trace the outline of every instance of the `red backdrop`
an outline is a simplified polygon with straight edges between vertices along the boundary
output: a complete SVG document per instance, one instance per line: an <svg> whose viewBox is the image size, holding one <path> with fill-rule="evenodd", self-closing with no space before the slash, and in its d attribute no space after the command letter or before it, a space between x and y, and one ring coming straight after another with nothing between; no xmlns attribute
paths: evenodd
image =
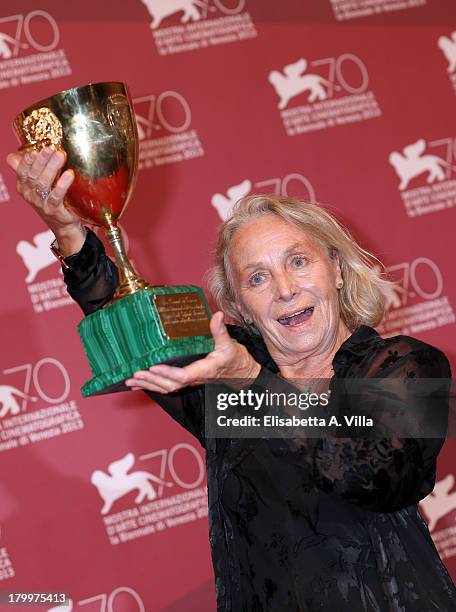
<svg viewBox="0 0 456 612"><path fill-rule="evenodd" d="M310 198L331 206L364 245L383 260L400 286L388 298L388 314L379 331L386 335L402 333L415 336L444 350L455 367L455 316L456 288L449 255L455 232L456 178L456 128L454 117L456 86L456 11L453 0L288 0L282 3L254 0L131 0L69 4L50 0L16 2L3 0L0 15L0 96L3 126L0 153L1 256L3 261L2 344L0 383L0 591L67 591L74 610L121 612L215 610L207 530L204 458L198 443L141 394L128 393L83 400L78 389L91 375L75 328L82 314L66 295L59 267L47 248L52 238L41 221L15 193L14 177L3 159L18 146L9 124L20 110L42 97L88 82L118 80L127 81L134 99L140 137L140 169L136 193L122 224L127 227L130 253L145 277L156 284L201 284L218 226L236 199L250 192L270 192ZM449 570L456 575L456 488L454 484L454 443L448 440L440 457L437 489L420 506ZM150 481L152 475L173 486Z"/></svg>

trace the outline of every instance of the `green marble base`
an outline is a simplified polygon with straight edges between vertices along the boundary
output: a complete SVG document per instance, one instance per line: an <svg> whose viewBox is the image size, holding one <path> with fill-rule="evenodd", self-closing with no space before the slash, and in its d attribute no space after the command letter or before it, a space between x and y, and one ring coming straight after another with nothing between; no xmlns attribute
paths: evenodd
<svg viewBox="0 0 456 612"><path fill-rule="evenodd" d="M208 327L210 312L202 290L196 286L187 285L174 287L163 286L151 287L122 298L86 317L78 324L78 330L94 377L81 388L83 396L89 396L128 390L123 382L135 372L159 363L168 363L181 366L203 356L214 349L214 343Z"/></svg>

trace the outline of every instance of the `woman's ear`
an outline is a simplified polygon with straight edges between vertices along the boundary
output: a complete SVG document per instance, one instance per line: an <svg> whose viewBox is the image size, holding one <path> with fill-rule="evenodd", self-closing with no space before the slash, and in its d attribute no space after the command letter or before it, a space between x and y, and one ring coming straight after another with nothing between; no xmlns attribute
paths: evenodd
<svg viewBox="0 0 456 612"><path fill-rule="evenodd" d="M340 257L338 253L334 248L331 255L332 262L334 267L336 288L340 289L343 285L343 280L340 261Z"/></svg>

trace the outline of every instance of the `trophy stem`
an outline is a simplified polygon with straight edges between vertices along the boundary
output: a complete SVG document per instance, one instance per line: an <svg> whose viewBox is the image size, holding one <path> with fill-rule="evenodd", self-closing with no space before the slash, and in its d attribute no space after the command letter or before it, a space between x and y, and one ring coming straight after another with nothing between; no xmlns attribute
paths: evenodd
<svg viewBox="0 0 456 612"><path fill-rule="evenodd" d="M106 237L110 243L114 252L117 265L119 271L120 283L111 301L112 302L150 286L148 282L143 279L137 272L127 256L124 245L120 229L113 221L111 216L106 215L106 219L110 227L106 231Z"/></svg>

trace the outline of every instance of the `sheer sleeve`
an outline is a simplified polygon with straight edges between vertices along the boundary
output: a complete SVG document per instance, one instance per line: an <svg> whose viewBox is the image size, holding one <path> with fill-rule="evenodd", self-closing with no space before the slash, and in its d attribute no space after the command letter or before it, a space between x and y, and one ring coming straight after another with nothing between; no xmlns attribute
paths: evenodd
<svg viewBox="0 0 456 612"><path fill-rule="evenodd" d="M91 314L100 308L111 299L119 283L118 271L115 265L106 254L103 244L91 230L87 228L87 234L84 244L79 252L66 258L65 261L69 267L63 270L68 292L81 308L85 315Z"/></svg>
<svg viewBox="0 0 456 612"><path fill-rule="evenodd" d="M206 447L205 437L204 400L204 387L187 387L175 393L166 394L162 394L149 391L145 391L148 396L153 400L175 421L197 438L203 448Z"/></svg>
<svg viewBox="0 0 456 612"><path fill-rule="evenodd" d="M372 511L391 512L417 503L433 490L435 482L437 456L443 445L446 437L400 437L393 434L389 437L343 437L325 434L311 438L300 433L291 439L284 439L282 445L283 452L295 452L301 461L308 465L315 485L324 492L339 496L364 509ZM419 396L420 412L426 419L431 411L440 424L448 420L451 373L448 361L442 352L429 345L410 346L406 340L396 346L394 351L388 350L377 352L371 359L367 375L375 378L397 379L402 382L411 379L438 379L437 391ZM376 385L375 409L394 412L401 409L404 414L413 414L417 397L412 393L401 393L394 396L389 392L382 396L381 385ZM278 379L276 375L263 369L255 384L277 390L287 382ZM364 404L362 399L357 398L354 406L349 407L350 412L354 411L358 402L356 413L361 414L373 407Z"/></svg>
<svg viewBox="0 0 456 612"><path fill-rule="evenodd" d="M77 253L66 258L69 268L63 270L68 292L73 299L79 304L85 315L95 312L111 299L119 282L118 272L115 265L106 254L103 244L89 228L82 249ZM205 446L204 429L204 393L200 387L182 389L179 393L165 395L146 391L147 395L152 399L177 422L198 439L203 447Z"/></svg>

